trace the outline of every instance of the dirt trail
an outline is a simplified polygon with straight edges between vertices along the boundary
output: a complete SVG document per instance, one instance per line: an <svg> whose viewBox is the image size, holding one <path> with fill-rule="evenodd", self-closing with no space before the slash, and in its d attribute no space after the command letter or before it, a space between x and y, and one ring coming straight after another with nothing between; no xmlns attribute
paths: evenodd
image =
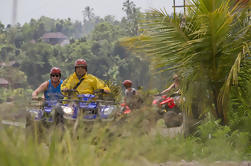
<svg viewBox="0 0 251 166"><path fill-rule="evenodd" d="M238 162L234 161L222 161L208 162L194 161L196 160L191 161L187 161L183 160L179 161L169 161L162 163L152 163L145 158L141 157L139 159L138 157L138 162L136 163L137 165L148 166L251 166L251 161L242 161Z"/></svg>
<svg viewBox="0 0 251 166"><path fill-rule="evenodd" d="M179 162L177 162L169 161L165 163L157 164L154 166L251 166L251 161L233 162L235 161L218 161L210 163L203 163L195 161L188 162L188 161L183 160Z"/></svg>

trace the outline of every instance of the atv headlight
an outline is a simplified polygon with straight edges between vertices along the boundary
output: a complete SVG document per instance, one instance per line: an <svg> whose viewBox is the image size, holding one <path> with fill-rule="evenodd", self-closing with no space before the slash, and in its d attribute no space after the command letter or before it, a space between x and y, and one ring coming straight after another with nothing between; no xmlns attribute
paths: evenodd
<svg viewBox="0 0 251 166"><path fill-rule="evenodd" d="M103 113L104 115L108 115L112 114L112 113L114 109L114 107L112 106L107 107L103 108Z"/></svg>
<svg viewBox="0 0 251 166"><path fill-rule="evenodd" d="M63 106L62 105L63 112L67 114L73 114L74 112L72 108L71 107Z"/></svg>
<svg viewBox="0 0 251 166"><path fill-rule="evenodd" d="M30 115L33 117L38 118L40 115L40 118L43 114L42 110L38 110L32 109L34 110L29 110Z"/></svg>

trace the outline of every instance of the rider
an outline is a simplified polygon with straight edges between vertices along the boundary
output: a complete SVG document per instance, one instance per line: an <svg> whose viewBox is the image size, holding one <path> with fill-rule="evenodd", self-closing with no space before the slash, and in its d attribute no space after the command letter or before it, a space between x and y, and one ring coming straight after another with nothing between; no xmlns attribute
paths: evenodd
<svg viewBox="0 0 251 166"><path fill-rule="evenodd" d="M134 88L132 88L132 81L130 80L125 80L124 79L123 84L125 88L125 97L128 98L132 97L132 96L136 95L136 89Z"/></svg>
<svg viewBox="0 0 251 166"><path fill-rule="evenodd" d="M75 62L75 72L68 77L63 83L61 86L61 90L64 95L66 93L63 91L71 90L73 89L78 91L79 94L93 94L95 90L100 89L101 89L106 93L110 93L110 90L108 86L101 80L91 74L88 74L87 71L87 62L83 59L77 59Z"/></svg>
<svg viewBox="0 0 251 166"><path fill-rule="evenodd" d="M125 96L124 101L129 107L136 108L140 103L140 99L137 92L135 88L132 88L132 86L133 82L130 80L125 80L124 79L123 84L125 88Z"/></svg>
<svg viewBox="0 0 251 166"><path fill-rule="evenodd" d="M170 92L172 90L174 91L172 95L173 97L174 95L174 100L177 100L175 101L180 102L179 100L181 93L180 95L181 91L180 93L180 87L179 89L180 82L179 78L177 74L174 74L173 76L173 80L174 82L166 89L160 93L161 95L165 93Z"/></svg>
<svg viewBox="0 0 251 166"><path fill-rule="evenodd" d="M63 81L59 78L61 78L61 72L60 68L54 67L50 70L50 79L42 83L37 89L33 91L32 96L33 99L38 97L38 94L42 92L44 92L44 96L45 100L55 99L59 99L62 96L60 88Z"/></svg>

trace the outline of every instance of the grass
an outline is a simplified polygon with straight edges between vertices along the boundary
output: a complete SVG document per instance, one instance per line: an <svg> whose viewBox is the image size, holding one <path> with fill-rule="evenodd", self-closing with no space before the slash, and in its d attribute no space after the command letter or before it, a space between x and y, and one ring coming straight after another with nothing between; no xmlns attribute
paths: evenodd
<svg viewBox="0 0 251 166"><path fill-rule="evenodd" d="M23 165L28 166L50 166L54 165L69 166L87 165L102 166L115 166L119 165L123 166L144 165L169 161L179 161L184 160L189 161L196 160L204 162L210 162L220 160L231 160L238 161L251 159L247 152L247 148L250 144L246 133L237 132L230 132L229 128L220 126L215 122L207 122L200 127L198 131L200 133L198 137L190 137L184 138L181 134L173 138L162 136L161 133L151 134L150 128L155 131L156 127L150 119L151 115L150 110L145 108L136 112L123 121L87 124L81 123L76 132L73 132L73 128L69 125L63 129L60 127L54 127L42 130L44 132L34 134L31 130L28 132L24 129L9 127L0 129L0 165L9 166ZM208 136L211 134L210 139Z"/></svg>

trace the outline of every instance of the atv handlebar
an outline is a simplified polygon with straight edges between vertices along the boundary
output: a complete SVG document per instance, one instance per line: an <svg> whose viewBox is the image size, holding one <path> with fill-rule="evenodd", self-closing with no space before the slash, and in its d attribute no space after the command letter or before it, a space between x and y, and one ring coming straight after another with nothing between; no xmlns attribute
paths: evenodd
<svg viewBox="0 0 251 166"><path fill-rule="evenodd" d="M104 89L96 89L98 90L94 90L94 94L108 94L107 91L106 93Z"/></svg>
<svg viewBox="0 0 251 166"><path fill-rule="evenodd" d="M45 101L45 98L41 97L36 97L35 99L33 96L31 100L34 101Z"/></svg>
<svg viewBox="0 0 251 166"><path fill-rule="evenodd" d="M73 89L64 89L60 91L63 91L61 92L68 93L72 93L79 94L79 92L77 90ZM99 93L103 94L107 94L108 93L103 90L105 89L96 89L98 90L94 90L93 93L95 94Z"/></svg>
<svg viewBox="0 0 251 166"><path fill-rule="evenodd" d="M158 94L153 95L155 96L158 97L156 96L160 96L164 95L160 93Z"/></svg>
<svg viewBox="0 0 251 166"><path fill-rule="evenodd" d="M79 92L77 90L73 89L62 89L61 91L62 93L66 93L66 95L63 94L63 97L71 97L75 95L77 95L75 96L79 95Z"/></svg>

